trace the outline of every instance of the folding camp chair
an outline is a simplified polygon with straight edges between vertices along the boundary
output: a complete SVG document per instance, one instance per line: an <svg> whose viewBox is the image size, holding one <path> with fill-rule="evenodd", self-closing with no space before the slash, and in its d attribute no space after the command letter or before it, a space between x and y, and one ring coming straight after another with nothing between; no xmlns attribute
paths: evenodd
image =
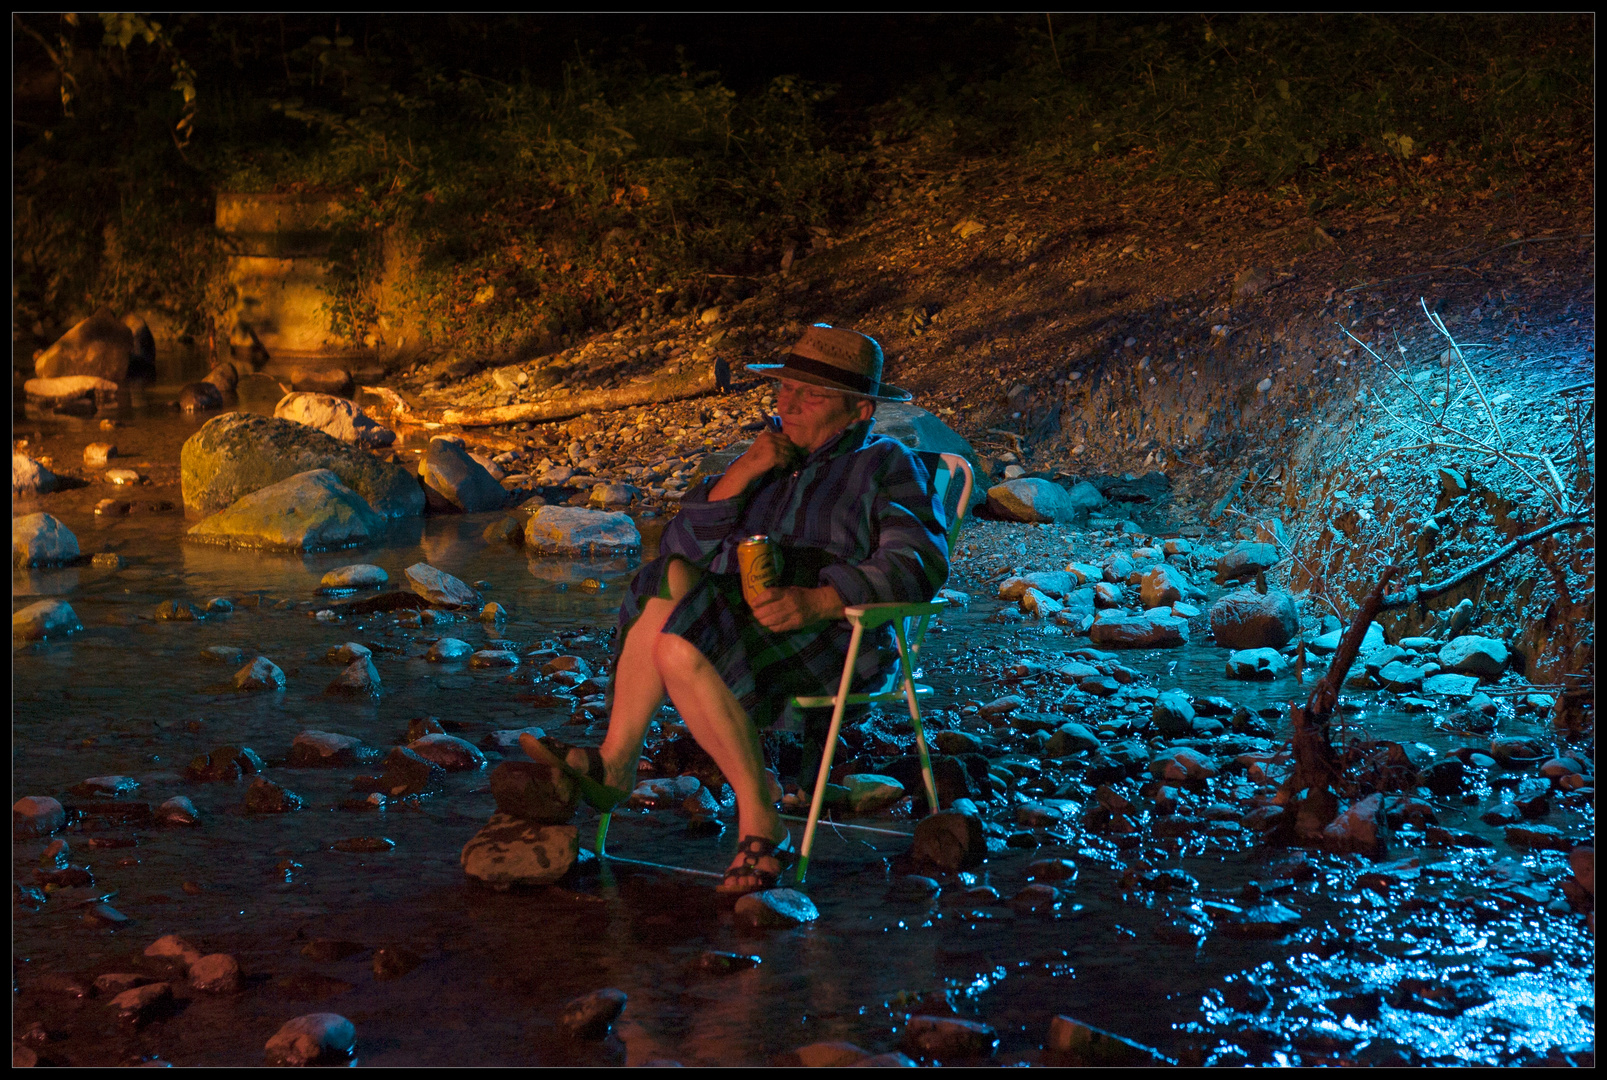
<svg viewBox="0 0 1607 1080"><path fill-rule="evenodd" d="M915 682L915 667L927 629L947 602L939 599L924 603L885 603L847 607L844 614L853 628L836 695L793 697L791 704L801 708L833 708L797 864L797 882L804 881L831 768L834 751L847 705L852 704L878 704L904 700L909 710L926 791L929 810L937 810L938 800L935 779L920 716L918 699L933 694L932 688ZM895 687L884 692L849 693L864 632L891 623L900 658L900 670ZM946 454L920 454L933 463L934 486L940 505L945 506L956 475L963 480L947 539L951 553L969 504L974 482L973 470L961 455Z"/></svg>

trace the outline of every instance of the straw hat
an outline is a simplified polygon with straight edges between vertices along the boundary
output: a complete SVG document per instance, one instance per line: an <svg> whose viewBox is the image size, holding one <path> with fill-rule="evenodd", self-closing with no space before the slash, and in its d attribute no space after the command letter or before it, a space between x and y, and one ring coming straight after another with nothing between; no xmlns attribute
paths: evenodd
<svg viewBox="0 0 1607 1080"><path fill-rule="evenodd" d="M904 389L882 382L883 354L881 347L873 338L855 331L816 323L807 329L782 364L747 364L748 370L775 377L783 376L801 382L837 390L850 395L879 401L898 402L911 401L912 395Z"/></svg>

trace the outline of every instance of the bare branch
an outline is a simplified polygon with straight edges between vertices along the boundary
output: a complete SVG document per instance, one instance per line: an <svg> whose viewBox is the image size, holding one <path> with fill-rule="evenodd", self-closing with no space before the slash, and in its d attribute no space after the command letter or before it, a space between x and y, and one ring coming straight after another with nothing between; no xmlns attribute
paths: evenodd
<svg viewBox="0 0 1607 1080"><path fill-rule="evenodd" d="M1590 516L1578 516L1561 520L1519 537L1482 560L1433 585L1425 586L1412 586L1401 592L1390 594L1382 599L1383 609L1392 609L1427 600L1451 590L1473 577L1485 571L1519 551L1564 529L1594 524Z"/></svg>

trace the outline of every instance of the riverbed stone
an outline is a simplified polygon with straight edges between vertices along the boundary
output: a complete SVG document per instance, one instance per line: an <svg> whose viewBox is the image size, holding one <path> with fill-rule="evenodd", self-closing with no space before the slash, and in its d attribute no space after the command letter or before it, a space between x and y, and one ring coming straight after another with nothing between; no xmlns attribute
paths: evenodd
<svg viewBox="0 0 1607 1080"><path fill-rule="evenodd" d="M387 523L358 493L347 487L333 471L317 468L258 489L193 527L188 534L193 539L242 547L310 551L340 548L369 543L383 535Z"/></svg>
<svg viewBox="0 0 1607 1080"><path fill-rule="evenodd" d="M426 563L414 563L406 569L405 575L413 592L435 605L446 607L460 607L479 606L483 599L480 594L459 579Z"/></svg>
<svg viewBox="0 0 1607 1080"><path fill-rule="evenodd" d="M1140 590L1141 601L1144 608L1169 607L1186 596L1189 584L1187 577L1182 571L1172 565L1162 563L1145 572L1142 578Z"/></svg>
<svg viewBox="0 0 1607 1080"><path fill-rule="evenodd" d="M293 392L280 399L274 410L274 417L299 423L346 443L368 447L390 446L395 440L395 433L378 424L359 407L349 400L328 394L309 392Z"/></svg>
<svg viewBox="0 0 1607 1080"><path fill-rule="evenodd" d="M734 912L737 925L762 929L782 929L798 926L819 918L819 912L812 900L800 891L787 888L774 888L746 894L736 901Z"/></svg>
<svg viewBox="0 0 1607 1080"><path fill-rule="evenodd" d="M168 934L160 937L144 949L144 955L150 958L178 963L186 969L203 955L198 949L185 939L175 934Z"/></svg>
<svg viewBox="0 0 1607 1080"><path fill-rule="evenodd" d="M380 567L369 564L353 564L334 569L324 574L320 581L320 589L327 591L341 591L383 586L389 581L387 572Z"/></svg>
<svg viewBox="0 0 1607 1080"><path fill-rule="evenodd" d="M990 513L1001 520L1028 523L1071 523L1085 517L1088 509L1087 503L1074 500L1070 493L1059 485L1041 478L1017 478L989 488L987 492L987 506Z"/></svg>
<svg viewBox="0 0 1607 1080"><path fill-rule="evenodd" d="M1289 664L1275 648L1256 648L1232 651L1227 661L1225 672L1228 678L1240 680L1270 680L1278 678L1286 672Z"/></svg>
<svg viewBox="0 0 1607 1080"><path fill-rule="evenodd" d="M510 649L486 649L474 652L470 658L470 667L483 668L507 669L519 666L519 656Z"/></svg>
<svg viewBox="0 0 1607 1080"><path fill-rule="evenodd" d="M437 511L474 513L502 508L508 500L508 493L459 442L440 438L432 440L419 465L419 473L430 509Z"/></svg>
<svg viewBox="0 0 1607 1080"><path fill-rule="evenodd" d="M525 545L528 552L536 554L559 555L594 554L606 552L624 552L640 550L641 536L635 524L627 514L564 506L543 506L531 516L525 527Z"/></svg>
<svg viewBox="0 0 1607 1080"><path fill-rule="evenodd" d="M1030 573L1005 580L999 587L999 599L1019 601L1029 589L1035 589L1052 598L1061 599L1074 590L1079 583L1068 571L1047 571Z"/></svg>
<svg viewBox="0 0 1607 1080"><path fill-rule="evenodd" d="M431 645L424 658L432 662L445 662L462 659L472 654L474 650L472 645L459 639L444 636Z"/></svg>
<svg viewBox="0 0 1607 1080"><path fill-rule="evenodd" d="M432 733L410 742L407 748L425 759L438 765L449 772L463 771L484 768L487 763L486 757L480 750L464 739L446 733Z"/></svg>
<svg viewBox="0 0 1607 1080"><path fill-rule="evenodd" d="M992 1054L998 1043L998 1035L992 1027L986 1024L950 1016L911 1016L906 1024L901 1043L904 1049L932 1059L972 1058Z"/></svg>
<svg viewBox="0 0 1607 1080"><path fill-rule="evenodd" d="M244 806L247 813L283 813L301 809L303 802L300 796L263 776L257 776L246 789Z"/></svg>
<svg viewBox="0 0 1607 1080"><path fill-rule="evenodd" d="M1085 725L1075 722L1068 722L1058 727L1043 746L1042 753L1044 757L1058 759L1072 756L1079 753L1096 749L1101 745L1096 735Z"/></svg>
<svg viewBox="0 0 1607 1080"><path fill-rule="evenodd" d="M868 773L856 773L845 777L842 784L848 788L847 800L851 809L860 813L871 813L896 803L904 794L904 785L892 777Z"/></svg>
<svg viewBox="0 0 1607 1080"><path fill-rule="evenodd" d="M236 688L245 691L283 690L287 682L283 670L266 657L257 657L236 672L233 680Z"/></svg>
<svg viewBox="0 0 1607 1080"><path fill-rule="evenodd" d="M81 629L82 625L71 606L65 600L47 599L30 604L13 614L13 637L22 640L38 640L65 635Z"/></svg>
<svg viewBox="0 0 1607 1080"><path fill-rule="evenodd" d="M1505 644L1500 639L1470 634L1458 637L1443 646L1438 653L1439 662L1451 672L1487 678L1497 678L1505 671L1511 655Z"/></svg>
<svg viewBox="0 0 1607 1080"><path fill-rule="evenodd" d="M188 967L190 980L195 989L209 993L223 994L236 992L241 987L241 970L237 959L230 954L216 953L200 957Z"/></svg>
<svg viewBox="0 0 1607 1080"><path fill-rule="evenodd" d="M370 657L364 656L353 659L326 688L326 693L354 697L373 697L380 693L381 679Z"/></svg>
<svg viewBox="0 0 1607 1080"><path fill-rule="evenodd" d="M1184 736L1193 732L1196 719L1196 712L1189 698L1180 691L1165 691L1158 695L1151 716L1152 721L1161 735L1169 737Z"/></svg>
<svg viewBox="0 0 1607 1080"><path fill-rule="evenodd" d="M356 1034L354 1025L344 1017L333 1013L315 1013L297 1017L284 1024L265 1044L265 1057L267 1065L280 1066L339 1065L351 1061L355 1055Z"/></svg>
<svg viewBox="0 0 1607 1080"><path fill-rule="evenodd" d="M1152 776L1159 780L1173 782L1211 779L1218 775L1219 770L1214 761L1200 752L1187 747L1175 747L1167 749L1150 761L1149 768Z"/></svg>
<svg viewBox="0 0 1607 1080"><path fill-rule="evenodd" d="M35 375L42 380L70 376L89 376L120 383L126 379L134 346L134 333L104 305L71 328L34 360Z"/></svg>
<svg viewBox="0 0 1607 1080"><path fill-rule="evenodd" d="M923 817L916 825L910 855L917 864L928 865L951 872L979 865L987 857L987 845L978 814L947 810Z"/></svg>
<svg viewBox="0 0 1607 1080"><path fill-rule="evenodd" d="M200 815L193 803L187 796L180 795L169 798L159 805L154 813L157 824L169 826L192 827L200 824Z"/></svg>
<svg viewBox="0 0 1607 1080"><path fill-rule="evenodd" d="M1219 599L1209 608L1209 618L1213 637L1220 646L1232 649L1282 648L1300 632L1299 616L1293 598L1283 590L1269 589L1264 595L1253 589L1238 589Z"/></svg>
<svg viewBox="0 0 1607 1080"><path fill-rule="evenodd" d="M499 812L511 817L544 825L562 825L571 822L578 805L578 788L572 779L547 763L515 760L501 762L491 772L489 784Z"/></svg>
<svg viewBox="0 0 1607 1080"><path fill-rule="evenodd" d="M1440 673L1425 678L1421 688L1422 692L1465 700L1470 699L1477 690L1479 680L1477 676L1451 673Z"/></svg>
<svg viewBox="0 0 1607 1080"><path fill-rule="evenodd" d="M122 991L110 1000L110 1006L117 1010L121 1019L138 1026L149 1022L163 1015L173 1007L173 997L171 984L166 982L155 982Z"/></svg>
<svg viewBox="0 0 1607 1080"><path fill-rule="evenodd" d="M1384 804L1382 794L1375 793L1355 802L1323 828L1324 844L1334 850L1347 852L1370 853L1378 848L1380 830L1384 822Z"/></svg>
<svg viewBox="0 0 1607 1080"><path fill-rule="evenodd" d="M526 885L547 884L561 879L578 857L578 829L572 825L544 825L496 812L463 849L459 860L467 876L491 885Z"/></svg>
<svg viewBox="0 0 1607 1080"><path fill-rule="evenodd" d="M65 826L65 809L59 801L49 796L25 796L13 804L13 836L46 836Z"/></svg>
<svg viewBox="0 0 1607 1080"><path fill-rule="evenodd" d="M291 768L344 767L357 764L364 756L365 747L361 740L353 736L312 729L307 729L297 734L293 740L286 763Z"/></svg>
<svg viewBox="0 0 1607 1080"><path fill-rule="evenodd" d="M80 550L77 538L65 525L52 515L40 512L14 518L12 540L13 550L12 561L14 566L40 566L67 563L78 559Z"/></svg>
<svg viewBox="0 0 1607 1080"><path fill-rule="evenodd" d="M59 485L59 478L48 468L24 454L13 451L13 482L12 487L13 497L17 499L31 498L54 491Z"/></svg>
<svg viewBox="0 0 1607 1080"><path fill-rule="evenodd" d="M182 445L180 465L184 505L209 514L232 504L245 495L307 471L329 469L343 484L360 495L374 512L386 518L416 517L423 513L426 501L418 480L403 467L293 421L241 413L226 413L209 421Z"/></svg>
<svg viewBox="0 0 1607 1080"><path fill-rule="evenodd" d="M572 1037L590 1040L602 1039L626 1006L628 998L624 992L616 988L605 988L572 999L564 1003L560 1011L559 1026Z"/></svg>
<svg viewBox="0 0 1607 1080"><path fill-rule="evenodd" d="M1069 1063L1085 1067L1160 1067L1175 1064L1155 1050L1065 1015L1056 1015L1051 1019L1046 1048L1067 1056Z"/></svg>
<svg viewBox="0 0 1607 1080"><path fill-rule="evenodd" d="M1318 636L1308 643L1307 647L1315 654L1325 656L1336 652L1347 629L1343 627L1326 632ZM1386 641L1382 628L1376 621L1369 624L1364 634L1362 643L1358 650L1358 655L1366 655L1386 646Z"/></svg>
<svg viewBox="0 0 1607 1080"><path fill-rule="evenodd" d="M1216 583L1220 585L1252 578L1276 565L1279 560L1277 548L1271 543L1244 541L1238 543L1221 557L1215 565Z"/></svg>
<svg viewBox="0 0 1607 1080"><path fill-rule="evenodd" d="M1106 618L1095 622L1089 631L1090 640L1097 644L1120 648L1157 648L1182 646L1189 641L1188 621L1173 616L1155 614L1124 618Z"/></svg>

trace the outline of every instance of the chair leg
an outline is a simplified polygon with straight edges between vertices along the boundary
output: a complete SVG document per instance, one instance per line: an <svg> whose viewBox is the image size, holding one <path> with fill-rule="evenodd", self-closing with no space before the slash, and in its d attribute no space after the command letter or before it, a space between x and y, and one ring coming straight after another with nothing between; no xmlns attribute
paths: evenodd
<svg viewBox="0 0 1607 1080"><path fill-rule="evenodd" d="M606 857L605 846L607 835L612 818L612 813L608 812L601 815L596 836L594 852L599 859Z"/></svg>
<svg viewBox="0 0 1607 1080"><path fill-rule="evenodd" d="M899 650L905 693L916 740L917 749L928 799L929 813L935 813L939 808L937 790L929 752L919 714L918 699L914 688L912 663L902 621L895 620L895 640Z"/></svg>
<svg viewBox="0 0 1607 1080"><path fill-rule="evenodd" d="M822 810L826 785L830 774L835 747L852 684L852 677L862 639L863 628L856 620L853 625L850 643L834 704L833 715L822 752L822 758L812 797L811 806L797 862L796 881L800 885L804 882L818 820Z"/></svg>

